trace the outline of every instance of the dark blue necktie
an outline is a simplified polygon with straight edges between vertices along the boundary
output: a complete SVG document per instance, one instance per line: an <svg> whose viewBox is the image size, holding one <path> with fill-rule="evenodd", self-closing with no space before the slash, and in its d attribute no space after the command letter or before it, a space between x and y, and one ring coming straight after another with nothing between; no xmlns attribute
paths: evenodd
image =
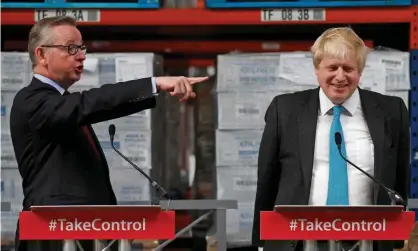
<svg viewBox="0 0 418 251"><path fill-rule="evenodd" d="M335 142L335 133L338 132L340 133L342 138L341 151L344 156L346 156L346 151L343 132L342 127L340 120L340 116L343 109L343 106L333 106L333 121L331 127L330 133L329 162L329 179L328 188L327 205L349 205L348 186L347 164L343 158L339 154L337 146Z"/></svg>

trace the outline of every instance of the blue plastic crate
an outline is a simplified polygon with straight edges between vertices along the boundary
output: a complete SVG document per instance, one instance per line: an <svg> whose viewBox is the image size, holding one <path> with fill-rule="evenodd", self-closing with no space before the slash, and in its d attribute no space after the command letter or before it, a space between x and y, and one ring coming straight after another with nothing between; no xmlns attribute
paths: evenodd
<svg viewBox="0 0 418 251"><path fill-rule="evenodd" d="M161 0L2 0L1 4L1 8L13 8L46 9L60 9L67 8L65 9L76 8L78 9L83 8L108 8L119 9L123 8L134 9L155 9L160 8L160 4Z"/></svg>
<svg viewBox="0 0 418 251"><path fill-rule="evenodd" d="M301 8L330 7L356 7L379 6L407 6L411 5L411 0L206 0L206 7L209 8ZM412 0L417 2L418 0Z"/></svg>

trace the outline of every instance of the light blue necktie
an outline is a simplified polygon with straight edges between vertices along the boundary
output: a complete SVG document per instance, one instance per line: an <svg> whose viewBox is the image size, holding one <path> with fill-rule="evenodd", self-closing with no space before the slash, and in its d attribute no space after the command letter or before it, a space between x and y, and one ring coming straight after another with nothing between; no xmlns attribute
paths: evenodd
<svg viewBox="0 0 418 251"><path fill-rule="evenodd" d="M348 185L347 164L344 159L340 156L335 140L335 133L338 132L341 134L342 141L341 146L341 151L344 157L346 156L346 151L342 127L340 120L340 116L343 109L343 106L333 106L333 121L331 127L330 134L329 171L328 195L326 205L349 205L348 192Z"/></svg>

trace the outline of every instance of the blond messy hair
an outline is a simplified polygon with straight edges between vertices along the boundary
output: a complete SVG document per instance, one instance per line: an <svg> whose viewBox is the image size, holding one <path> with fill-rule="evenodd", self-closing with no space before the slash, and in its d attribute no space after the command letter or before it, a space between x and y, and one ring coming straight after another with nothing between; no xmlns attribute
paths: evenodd
<svg viewBox="0 0 418 251"><path fill-rule="evenodd" d="M369 49L364 43L364 42L351 28L347 27L340 27L336 28L331 28L326 30L315 42L311 48L311 51L313 55L313 62L316 69L320 63L325 55L326 55L342 59L349 59L350 53L354 53L358 66L360 72L362 72L365 66L367 56Z"/></svg>

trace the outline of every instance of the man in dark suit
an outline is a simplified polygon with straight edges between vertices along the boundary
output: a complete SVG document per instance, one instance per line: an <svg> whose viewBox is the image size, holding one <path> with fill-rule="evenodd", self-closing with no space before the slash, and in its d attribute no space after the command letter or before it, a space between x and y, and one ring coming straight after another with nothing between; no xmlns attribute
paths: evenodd
<svg viewBox="0 0 418 251"><path fill-rule="evenodd" d="M166 91L183 101L195 96L192 90L192 84L206 80L206 78L164 77L139 79L115 84L109 84L83 92L68 93L67 89L81 78L86 49L82 42L82 38L74 20L68 17L55 17L41 20L34 25L30 33L28 49L33 66L34 77L29 85L18 92L14 99L10 117L11 136L20 173L23 180L22 184L24 193L23 210L29 210L32 205L115 205L117 201L109 179L109 170L105 157L91 126L92 124L125 116L155 107L156 103L155 96L161 91ZM60 251L63 243L55 241L19 241L17 229L16 240L16 251ZM83 242L84 251L92 250L92 242Z"/></svg>
<svg viewBox="0 0 418 251"><path fill-rule="evenodd" d="M367 49L362 40L350 28L337 28L327 30L318 39L312 48L314 66L320 88L276 96L268 107L265 118L266 123L259 150L258 177L254 216L253 237L253 245L263 246L260 236L260 211L272 211L275 205L391 205L386 191L375 185L371 179L343 161L339 155L334 140L335 132L340 132L343 140L342 151L350 160L400 194L403 198L407 198L409 179L409 156L410 152L409 117L406 106L400 98L382 95L374 92L360 89L358 83L366 61ZM303 250L303 241L265 241L263 251L284 251ZM392 251L395 242L381 242L374 242L375 251ZM319 243L320 250L327 250L327 243ZM355 243L347 242L343 246L349 246Z"/></svg>

